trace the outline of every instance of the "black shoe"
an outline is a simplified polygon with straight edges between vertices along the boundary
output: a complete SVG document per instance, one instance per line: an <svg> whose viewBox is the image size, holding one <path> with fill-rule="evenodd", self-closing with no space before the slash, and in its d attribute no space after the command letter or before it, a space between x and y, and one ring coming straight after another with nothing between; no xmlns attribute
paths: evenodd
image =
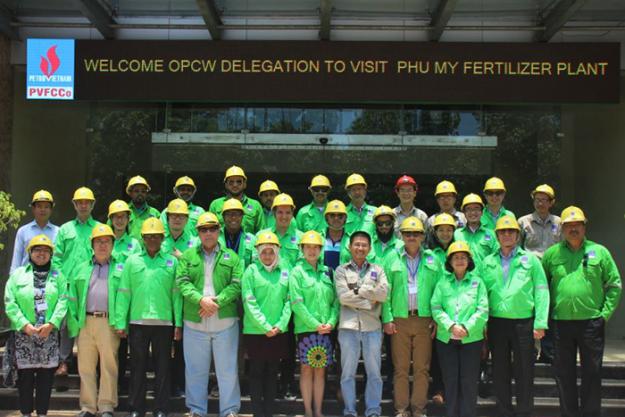
<svg viewBox="0 0 625 417"><path fill-rule="evenodd" d="M166 413L162 411L160 411L153 413L153 416L156 417L167 417L167 413Z"/></svg>
<svg viewBox="0 0 625 417"><path fill-rule="evenodd" d="M96 417L95 414L92 413L87 411L81 411L78 415L78 417Z"/></svg>
<svg viewBox="0 0 625 417"><path fill-rule="evenodd" d="M108 411L106 412L101 413L101 417L114 417L113 412Z"/></svg>

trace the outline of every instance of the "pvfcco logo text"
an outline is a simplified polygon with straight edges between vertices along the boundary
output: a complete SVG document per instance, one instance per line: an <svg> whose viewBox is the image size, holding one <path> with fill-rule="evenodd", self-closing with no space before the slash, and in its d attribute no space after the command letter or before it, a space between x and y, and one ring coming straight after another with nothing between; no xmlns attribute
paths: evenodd
<svg viewBox="0 0 625 417"><path fill-rule="evenodd" d="M27 99L43 99L70 100L74 98L74 59L75 45L73 39L27 39L27 83L26 87Z"/></svg>

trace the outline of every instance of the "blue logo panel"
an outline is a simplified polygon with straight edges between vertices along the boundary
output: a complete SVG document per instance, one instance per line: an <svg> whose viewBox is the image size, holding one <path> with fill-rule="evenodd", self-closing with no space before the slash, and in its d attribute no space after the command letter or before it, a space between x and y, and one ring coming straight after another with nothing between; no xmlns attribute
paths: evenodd
<svg viewBox="0 0 625 417"><path fill-rule="evenodd" d="M73 39L27 39L27 58L26 99L72 100L74 96L74 75L75 43Z"/></svg>

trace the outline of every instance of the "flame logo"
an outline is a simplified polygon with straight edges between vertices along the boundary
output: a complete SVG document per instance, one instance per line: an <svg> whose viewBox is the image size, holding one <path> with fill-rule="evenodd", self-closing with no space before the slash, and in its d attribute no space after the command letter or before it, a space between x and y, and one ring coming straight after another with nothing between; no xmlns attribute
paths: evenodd
<svg viewBox="0 0 625 417"><path fill-rule="evenodd" d="M57 70L60 65L60 61L56 53L57 45L53 45L48 49L46 53L47 59L42 56L41 55L40 68L43 74L47 77L52 76Z"/></svg>

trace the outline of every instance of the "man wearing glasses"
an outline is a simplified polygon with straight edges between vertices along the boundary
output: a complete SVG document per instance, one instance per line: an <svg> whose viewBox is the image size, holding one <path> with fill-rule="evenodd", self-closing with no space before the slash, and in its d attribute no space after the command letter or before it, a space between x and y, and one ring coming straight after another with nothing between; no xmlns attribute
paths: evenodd
<svg viewBox="0 0 625 417"><path fill-rule="evenodd" d="M145 178L141 176L135 176L130 179L126 188L126 192L131 199L129 206L131 211L128 225L129 235L142 242L141 228L144 221L151 217L160 217L160 212L155 208L150 206L146 200L147 195L151 188Z"/></svg>
<svg viewBox="0 0 625 417"><path fill-rule="evenodd" d="M206 212L199 217L196 226L201 243L196 247L185 251L180 259L176 273L176 282L183 297L183 329L186 383L186 406L190 409L190 417L203 417L207 415L209 370L214 356L219 392L219 416L224 417L235 417L240 409L240 389L238 377L238 345L239 331L236 301L240 298L243 263L235 252L218 244L221 226L217 217L213 212Z"/></svg>
<svg viewBox="0 0 625 417"><path fill-rule="evenodd" d="M481 222L483 227L490 230L494 230L497 222L500 218L507 215L516 218L514 213L504 208L503 203L506 192L506 188L503 181L497 177L491 177L486 182L483 190L487 203L482 215Z"/></svg>
<svg viewBox="0 0 625 417"><path fill-rule="evenodd" d="M396 237L394 232L395 214L393 210L388 206L382 205L375 210L373 218L374 230L370 233L372 237L371 250L368 256L368 261L381 265L383 264L389 253L394 252L401 243L401 240Z"/></svg>
<svg viewBox="0 0 625 417"><path fill-rule="evenodd" d="M451 181L444 180L437 184L435 191L435 195L436 201L439 207L439 211L428 218L425 225L426 233L426 238L428 242L432 242L434 232L433 225L435 219L439 214L446 213L452 216L456 221L456 229L462 228L466 223L466 218L463 212L457 210L455 206L458 194L455 186Z"/></svg>
<svg viewBox="0 0 625 417"><path fill-rule="evenodd" d="M260 202L245 195L245 190L247 186L247 178L243 169L237 166L232 166L225 171L224 182L226 196L216 199L210 204L209 211L215 214L218 218L222 226L223 224L223 219L221 215L224 203L227 199L234 198L240 200L244 208L244 214L242 224L243 230L247 233L256 233L264 228L264 221L263 210Z"/></svg>
<svg viewBox="0 0 625 417"><path fill-rule="evenodd" d="M316 231L322 234L328 226L324 217L324 213L328 200L329 193L332 187L328 178L323 175L318 175L312 178L309 188L308 188L312 195L313 201L300 209L296 217L297 223L299 228L302 232L306 232L312 230Z"/></svg>

